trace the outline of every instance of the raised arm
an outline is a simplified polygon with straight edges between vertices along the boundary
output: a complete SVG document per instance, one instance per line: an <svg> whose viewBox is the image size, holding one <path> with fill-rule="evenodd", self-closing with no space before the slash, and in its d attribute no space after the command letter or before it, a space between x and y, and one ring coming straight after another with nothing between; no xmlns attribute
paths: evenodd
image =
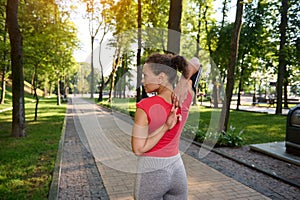
<svg viewBox="0 0 300 200"><path fill-rule="evenodd" d="M187 92L191 89L192 83L191 79L193 75L197 73L200 69L201 71L201 65L198 58L195 57L188 61L188 75L187 77L181 76L174 90L174 94L175 93L177 97L179 102L179 106L181 106L183 101L185 100L187 96Z"/></svg>

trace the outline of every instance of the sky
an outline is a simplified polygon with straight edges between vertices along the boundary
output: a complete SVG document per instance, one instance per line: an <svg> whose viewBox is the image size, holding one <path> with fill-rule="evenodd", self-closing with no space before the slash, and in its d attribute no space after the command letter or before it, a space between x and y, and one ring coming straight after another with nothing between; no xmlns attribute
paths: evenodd
<svg viewBox="0 0 300 200"><path fill-rule="evenodd" d="M83 14L76 14L71 17L71 20L75 23L78 28L78 37L80 41L80 49L75 52L74 56L77 62L91 62L89 61L89 57L91 50L91 45L89 29L88 22L87 20L83 18ZM222 15L221 11L222 3L221 5L222 0L217 0L215 4L216 14L215 16L218 21L221 21L221 17ZM235 4L236 4L235 0L232 0L232 2L230 6L231 10L229 14L229 20L233 22L235 19ZM86 8L82 7L81 6L82 11L78 12L80 13L80 12L84 13ZM97 44L97 40L96 39L95 44Z"/></svg>

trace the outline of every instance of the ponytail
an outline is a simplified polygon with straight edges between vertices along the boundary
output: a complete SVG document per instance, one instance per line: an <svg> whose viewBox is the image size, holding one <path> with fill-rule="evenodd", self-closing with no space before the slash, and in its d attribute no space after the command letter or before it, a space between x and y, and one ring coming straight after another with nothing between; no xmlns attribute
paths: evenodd
<svg viewBox="0 0 300 200"><path fill-rule="evenodd" d="M171 58L171 66L178 71L181 72L184 77L187 78L188 74L188 72L187 68L188 64L186 60L183 56L177 55L176 55Z"/></svg>

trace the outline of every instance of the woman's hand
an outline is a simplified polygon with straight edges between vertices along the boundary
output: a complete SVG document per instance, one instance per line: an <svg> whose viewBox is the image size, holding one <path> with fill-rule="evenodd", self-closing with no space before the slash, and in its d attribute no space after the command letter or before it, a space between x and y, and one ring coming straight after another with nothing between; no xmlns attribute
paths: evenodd
<svg viewBox="0 0 300 200"><path fill-rule="evenodd" d="M195 57L192 58L192 59L188 61L188 65L187 68L188 66L189 78L190 78L196 73L197 73L201 65L199 59Z"/></svg>
<svg viewBox="0 0 300 200"><path fill-rule="evenodd" d="M172 108L168 117L165 123L166 127L167 125L168 130L172 129L177 123L177 122L182 120L182 118L181 114L177 114L177 113L179 106L179 100L175 93L173 93L172 96Z"/></svg>

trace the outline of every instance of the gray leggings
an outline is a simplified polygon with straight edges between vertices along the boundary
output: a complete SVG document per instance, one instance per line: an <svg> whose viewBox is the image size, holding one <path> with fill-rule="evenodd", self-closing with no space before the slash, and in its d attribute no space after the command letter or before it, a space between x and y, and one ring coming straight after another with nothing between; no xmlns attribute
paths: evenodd
<svg viewBox="0 0 300 200"><path fill-rule="evenodd" d="M186 200L188 195L187 182L186 174L185 170L180 154L173 157L164 158L150 157L140 157L139 162L138 168L139 172L136 179L134 196L136 200Z"/></svg>

